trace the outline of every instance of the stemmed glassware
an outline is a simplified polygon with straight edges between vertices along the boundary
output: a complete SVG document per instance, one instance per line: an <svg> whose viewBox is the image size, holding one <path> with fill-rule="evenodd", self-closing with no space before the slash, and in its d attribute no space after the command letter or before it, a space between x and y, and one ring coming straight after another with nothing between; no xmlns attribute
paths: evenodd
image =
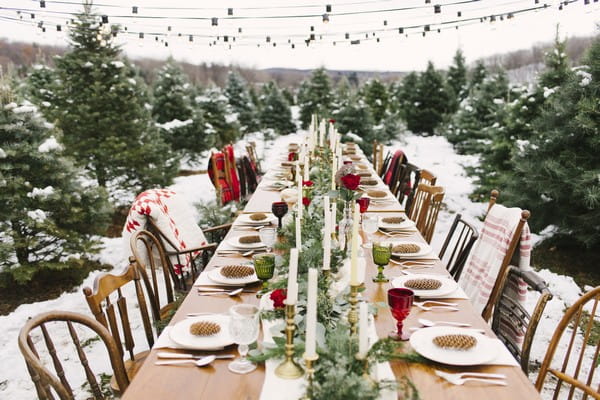
<svg viewBox="0 0 600 400"><path fill-rule="evenodd" d="M410 313L414 297L414 293L412 290L404 288L394 288L388 290L388 303L390 307L392 315L397 322L397 331L389 334L389 336L395 340L408 340L410 336L403 334L403 322Z"/></svg>
<svg viewBox="0 0 600 400"><path fill-rule="evenodd" d="M228 366L229 370L235 373L244 374L251 372L256 369L256 365L249 361L246 357L249 349L249 345L257 340L259 331L259 310L256 306L248 304L239 304L231 307L229 311L231 316L229 327L229 331L231 338L238 346L240 357L231 362Z"/></svg>
<svg viewBox="0 0 600 400"><path fill-rule="evenodd" d="M288 210L288 206L286 202L274 202L272 205L272 211L274 215L278 218L278 228L281 229L282 227L282 218L287 214Z"/></svg>
<svg viewBox="0 0 600 400"><path fill-rule="evenodd" d="M271 253L267 253L263 254L258 254L253 256L253 261L256 274L259 279L263 281L263 288L257 293L257 297L261 297L264 293L266 291L267 281L273 277L275 268L275 255Z"/></svg>
<svg viewBox="0 0 600 400"><path fill-rule="evenodd" d="M272 246L275 244L277 236L277 229L272 227L264 227L260 229L259 230L259 236L261 240L261 242L265 244L267 246L267 250L268 252L272 251Z"/></svg>
<svg viewBox="0 0 600 400"><path fill-rule="evenodd" d="M367 234L367 241L369 242L369 246L372 241L372 239L371 235L377 231L378 227L378 217L375 215L364 215L362 221L362 227L363 231Z"/></svg>
<svg viewBox="0 0 600 400"><path fill-rule="evenodd" d="M356 201L359 205L359 210L361 218L361 222L362 221L363 215L368 209L368 208L370 204L370 198L366 197L362 197L356 200Z"/></svg>
<svg viewBox="0 0 600 400"><path fill-rule="evenodd" d="M372 254L374 263L378 265L378 272L377 276L373 278L373 282L387 282L390 280L383 275L384 268L389 262L391 257L392 249L392 245L384 243L373 243L372 248Z"/></svg>

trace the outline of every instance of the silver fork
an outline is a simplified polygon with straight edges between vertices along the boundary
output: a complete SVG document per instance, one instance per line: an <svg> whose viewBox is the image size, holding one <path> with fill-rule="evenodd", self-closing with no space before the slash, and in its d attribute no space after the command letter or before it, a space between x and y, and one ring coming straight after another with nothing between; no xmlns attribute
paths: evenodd
<svg viewBox="0 0 600 400"><path fill-rule="evenodd" d="M498 374L484 374L474 373L452 374L445 373L436 370L435 373L438 376L451 383L455 385L462 385L470 381L477 382L486 383L494 385L506 386L508 384L503 380L498 380L506 378L504 375ZM467 376L469 375L474 377L461 377L463 376Z"/></svg>
<svg viewBox="0 0 600 400"><path fill-rule="evenodd" d="M438 301L431 300L427 300L422 302L413 302L413 306L414 305L424 311L441 310L455 311L459 311L457 303L450 303ZM436 304L431 306L426 306L427 303Z"/></svg>

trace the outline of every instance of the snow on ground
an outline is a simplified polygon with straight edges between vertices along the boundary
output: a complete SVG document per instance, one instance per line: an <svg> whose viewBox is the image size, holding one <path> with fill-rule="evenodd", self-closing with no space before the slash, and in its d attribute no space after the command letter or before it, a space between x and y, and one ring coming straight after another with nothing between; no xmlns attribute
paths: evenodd
<svg viewBox="0 0 600 400"><path fill-rule="evenodd" d="M449 143L442 137L426 137L408 135L387 148L394 149L400 148L404 150L410 162L432 171L438 176L437 184L446 187L445 207L440 213L432 245L437 253L456 213L460 213L469 221L481 228L480 216L485 212L486 205L473 203L467 198L473 188L471 180L467 177L463 167L477 163L477 157L456 154ZM81 289L92 284L97 272L92 272L80 286L56 299L30 304L24 304L8 315L0 317L3 334L0 338L0 357L4 366L0 374L0 398L19 400L35 398L35 393L17 344L18 332L28 318L41 312L52 310L68 310L90 315ZM570 277L555 274L543 269L540 274L548 283L555 297L548 305L534 341L531 359L541 362L551 336L565 308L576 300L582 292ZM255 141L264 171L275 163L275 157L280 153L286 151L288 143L299 141L303 131L265 142L261 133L252 133L234 146L238 155L245 151L245 141ZM171 188L180 193L192 204L209 201L215 199L215 192L207 174L201 174L177 178ZM120 238L103 238L104 248L97 258L101 261L112 265L119 269L126 265L125 247ZM134 311L132 318L137 334L136 349L143 350L145 343L139 318ZM91 361L104 360L103 346L96 342L91 344ZM61 355L67 345L66 340L57 343ZM531 295L528 304L532 307L537 299ZM95 372L109 371L107 364ZM207 167L204 161L201 166ZM78 372L80 367L74 367Z"/></svg>

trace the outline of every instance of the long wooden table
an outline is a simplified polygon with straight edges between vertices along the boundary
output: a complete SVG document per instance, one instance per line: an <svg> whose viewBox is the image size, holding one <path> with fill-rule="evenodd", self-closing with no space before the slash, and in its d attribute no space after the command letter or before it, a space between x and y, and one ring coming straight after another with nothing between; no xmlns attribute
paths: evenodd
<svg viewBox="0 0 600 400"><path fill-rule="evenodd" d="M230 372L227 367L229 360L218 360L208 367L199 368L194 366L154 366L158 351L153 349L123 396L123 400L154 399L182 400L197 399L259 399L265 373L263 365L248 375L239 375ZM438 365L434 367L454 372L473 371L506 374L508 383L507 387L473 384L462 386L454 386L434 376L432 366L395 361L390 364L397 377L407 376L415 385L423 400L486 399L526 400L539 399L539 394L520 368L505 366L482 366L456 369ZM233 305L243 303L258 304L255 294L245 293L238 297L218 296L199 296L196 290L192 289L173 318L171 325L186 318L186 314L192 312L205 312L224 313ZM437 320L468 322L475 328L483 328L488 336L495 337L490 328L473 308L468 300L451 300L459 304L459 312L423 312L414 306L405 323L405 329L418 325L417 318ZM368 254L364 297L374 304L387 302L387 290L392 287L390 283L373 283L370 278L376 274L376 267ZM263 189L259 187L245 208L244 212L269 212L272 201L280 201L279 193ZM375 321L378 335L383 338L395 327L395 321L387 308L380 308ZM208 270L223 265L240 262L244 258L240 256L214 256L207 266ZM391 265L384 271L389 278L401 275L399 268ZM433 269L427 272L444 273L445 269L439 259ZM380 212L401 211L401 206L396 204ZM221 353L237 354L236 346L230 346ZM416 233L405 240L423 241L422 236ZM227 237L240 236L243 232L232 230ZM378 234L380 239L386 238Z"/></svg>

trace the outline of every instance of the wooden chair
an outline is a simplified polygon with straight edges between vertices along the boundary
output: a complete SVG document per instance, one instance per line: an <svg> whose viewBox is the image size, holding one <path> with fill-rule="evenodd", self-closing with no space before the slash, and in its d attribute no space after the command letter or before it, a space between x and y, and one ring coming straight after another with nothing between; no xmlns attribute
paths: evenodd
<svg viewBox="0 0 600 400"><path fill-rule="evenodd" d="M418 212L413 214L415 218L416 227L423 236L427 243L430 243L433 235L439 212L445 193L444 188L440 186L431 186L424 184L419 184L414 204L418 206Z"/></svg>
<svg viewBox="0 0 600 400"><path fill-rule="evenodd" d="M599 314L600 286L586 293L567 310L556 328L539 371L535 385L539 392L546 386L555 385L553 399L560 398L573 399L571 398L585 399L589 398L600 399L600 387L592 387L593 378L599 364L600 342L597 335L592 340L592 332L595 328ZM563 361L558 364L559 359L556 353L559 347L566 350L564 355L560 355ZM561 391L566 383L568 392L567 397L561 395ZM552 383L546 384L549 374L553 378ZM565 335L569 329L571 334ZM561 343L564 347L559 346Z"/></svg>
<svg viewBox="0 0 600 400"><path fill-rule="evenodd" d="M428 170L424 169L420 169L420 172L419 183L429 184L427 185L433 186L435 185L437 181L437 177L431 172Z"/></svg>
<svg viewBox="0 0 600 400"><path fill-rule="evenodd" d="M37 398L41 400L55 400L57 395L60 400L70 400L74 399L73 387L80 387L79 382L76 386L68 381L61 359L58 354L52 338L53 335L62 344L69 336L75 347L78 364L83 369L94 399L101 400L105 398L97 378L91 368L85 352L85 345L81 344L80 336L83 328L88 329L100 338L106 349L113 371L114 378L123 393L128 386L130 381L126 373L122 358L117 345L108 330L98 322L87 316L73 312L61 311L51 311L36 316L28 320L19 333L18 344L37 393ZM55 374L41 360L46 351L53 364ZM66 322L66 331L58 331L56 322ZM41 331L42 340L34 339L39 335L37 328ZM45 352L41 351L45 343Z"/></svg>
<svg viewBox="0 0 600 400"><path fill-rule="evenodd" d="M439 255L440 260L443 260L447 250L450 253L446 263L446 268L457 282L459 279L468 256L473 246L479 235L477 229L463 219L461 214L457 214L445 240L441 248ZM449 247L452 246L451 253Z"/></svg>
<svg viewBox="0 0 600 400"><path fill-rule="evenodd" d="M133 256L130 257L129 261L137 266L148 297L154 323L156 323L166 318L173 308L174 302L174 291L178 277L170 266L160 240L150 232L145 230L141 230L134 233L131 238L130 245ZM158 278L162 275L162 279Z"/></svg>
<svg viewBox="0 0 600 400"><path fill-rule="evenodd" d="M385 158L384 158L380 168L379 169L379 175L382 179L386 174L390 163L392 158L392 154L389 150L386 154Z"/></svg>
<svg viewBox="0 0 600 400"><path fill-rule="evenodd" d="M223 152L212 152L209 161L208 170L209 176L215 188L217 200L220 204L225 204L233 200L233 192L226 177L226 158Z"/></svg>
<svg viewBox="0 0 600 400"><path fill-rule="evenodd" d="M129 359L125 361L125 368L130 380L134 377L149 353L149 350L135 354L135 342L130 320L127 297L123 292L132 287L134 289L143 327L148 349L153 346L155 336L150 319L147 302L140 281L139 269L134 262L127 266L123 272L117 275L109 273L102 273L95 278L93 288L85 287L83 293L90 309L96 320L109 330L117 345L119 353L122 358L126 351L129 355ZM111 385L114 389L119 391L120 387L115 382L111 381Z"/></svg>
<svg viewBox="0 0 600 400"><path fill-rule="evenodd" d="M495 305L492 321L492 329L500 340L504 343L515 359L521 363L521 367L526 375L529 371L529 361L531 346L538 324L548 301L552 299L552 295L543 279L532 270L523 271L517 267L510 265L503 277L498 300ZM522 279L527 285L528 289L539 292L540 296L531 314L516 300L515 290L519 290L518 279Z"/></svg>
<svg viewBox="0 0 600 400"><path fill-rule="evenodd" d="M256 146L256 142L252 141L247 143L246 148L247 153L250 160L254 165L257 173L263 173L261 172L262 170L261 165L257 155Z"/></svg>

